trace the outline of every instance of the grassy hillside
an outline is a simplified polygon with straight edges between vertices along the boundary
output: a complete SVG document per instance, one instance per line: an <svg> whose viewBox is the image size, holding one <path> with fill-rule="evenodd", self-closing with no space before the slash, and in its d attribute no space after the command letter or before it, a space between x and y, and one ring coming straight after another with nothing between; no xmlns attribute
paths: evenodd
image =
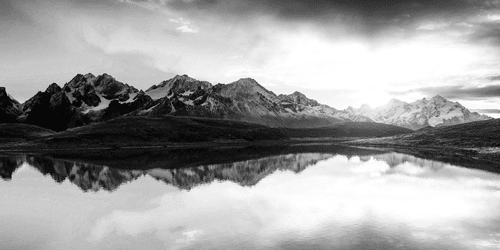
<svg viewBox="0 0 500 250"><path fill-rule="evenodd" d="M85 148L118 147L161 146L188 143L214 143L225 142L238 143L261 142L279 142L303 140L331 140L337 138L379 137L411 132L411 130L390 125L371 123L354 122L344 123L322 128L306 129L273 128L255 124L242 122L204 118L164 116L166 117L122 117L105 122L92 124L58 133L46 133L43 138L35 137L36 141L19 143L16 148ZM18 136L12 133L11 138ZM17 124L23 127L28 125Z"/></svg>
<svg viewBox="0 0 500 250"><path fill-rule="evenodd" d="M500 119L493 119L491 120L474 122L450 126L424 129L408 134L403 134L389 137L366 139L352 141L346 143L354 145L365 145L389 147L400 149L400 151L411 152L420 156L430 156L451 159L460 159L462 161L474 161L479 159L500 164Z"/></svg>
<svg viewBox="0 0 500 250"><path fill-rule="evenodd" d="M166 117L123 117L101 123L94 124L65 131L44 140L44 143L49 144L92 145L96 146L117 145L121 146L160 145L167 143L189 143L198 142L241 141L282 140L288 137L277 129L270 128L260 125L239 122L209 119L177 117L168 116Z"/></svg>
<svg viewBox="0 0 500 250"><path fill-rule="evenodd" d="M467 148L484 147L500 147L500 119L491 119L493 120L482 121L442 127L421 129L413 133L397 135L391 137L368 139L356 142L383 144L392 145L434 146L441 147L441 146Z"/></svg>
<svg viewBox="0 0 500 250"><path fill-rule="evenodd" d="M282 129L290 138L310 138L329 137L333 138L346 137L383 137L396 135L410 133L414 131L409 129L396 126L370 122L348 122L335 124L327 127L306 129Z"/></svg>
<svg viewBox="0 0 500 250"><path fill-rule="evenodd" d="M7 123L3 124L0 124L0 144L23 141L28 141L38 139L47 136L53 135L56 133L51 130L32 125L17 123Z"/></svg>

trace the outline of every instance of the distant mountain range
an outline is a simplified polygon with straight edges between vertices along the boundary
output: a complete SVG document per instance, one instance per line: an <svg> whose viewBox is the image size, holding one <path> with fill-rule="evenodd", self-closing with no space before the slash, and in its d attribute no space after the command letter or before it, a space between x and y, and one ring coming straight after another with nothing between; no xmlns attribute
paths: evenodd
<svg viewBox="0 0 500 250"><path fill-rule="evenodd" d="M361 106L359 109L349 108L346 110L354 115L365 116L370 118L376 122L394 125L408 128L416 130L427 127L437 127L492 119L491 117L470 111L459 103L450 101L437 94L429 100L425 98L411 103L407 103L396 99L392 99L385 105L373 109L366 105Z"/></svg>
<svg viewBox="0 0 500 250"><path fill-rule="evenodd" d="M407 103L394 99L386 105L373 109L365 105L357 109L350 107L344 110L339 110L310 99L300 92L295 92L289 95L278 95L268 90L252 79L246 78L227 84L214 84L194 79L186 75L178 75L144 91L118 81L107 73L96 77L90 73L85 75L79 74L61 87L53 83L44 92L40 92L22 104L7 94L5 88L0 87L0 122L22 122L58 131L124 116L181 116L213 118L249 122L274 127L299 128L308 128L323 127L343 122L375 122L404 127L416 130L429 126L442 126L491 119L491 118L469 110L458 103L447 100L440 96L433 97L430 101L425 99L411 103Z"/></svg>

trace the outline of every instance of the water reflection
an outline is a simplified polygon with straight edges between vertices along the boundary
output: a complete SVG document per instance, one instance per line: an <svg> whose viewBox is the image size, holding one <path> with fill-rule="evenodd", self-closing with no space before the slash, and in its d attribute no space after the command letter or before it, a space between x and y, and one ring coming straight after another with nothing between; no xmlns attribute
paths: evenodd
<svg viewBox="0 0 500 250"><path fill-rule="evenodd" d="M34 155L6 155L0 156L0 176L5 180L11 180L14 172L24 164L37 170L45 176L50 176L56 183L61 183L67 180L76 185L84 192L104 190L112 192L122 185L135 180L143 176L148 176L157 180L184 190L189 190L201 184L208 184L214 181L230 181L243 186L254 186L262 179L278 170L287 170L298 174L309 166L338 155L343 155L349 159L356 157L363 162L368 162L375 159L387 163L387 168L383 174L400 173L407 171L418 173L427 170L436 171L449 164L397 153L386 153L382 151L364 150L356 152L361 155L355 157L352 153L344 155L345 151L328 153L304 153L284 154L227 163L202 165L191 167L192 163L185 161L191 158L191 154L185 154L173 156L171 151L163 163L161 158L156 159L154 165L163 167L147 169L149 165L141 166L135 169L137 162L132 163L132 165L121 165L122 168L118 168L70 160L64 160L46 156ZM220 157L205 158L205 163L220 161ZM421 168L415 168L405 169L405 162ZM173 164L172 159L185 164ZM238 158L234 153L233 157Z"/></svg>
<svg viewBox="0 0 500 250"><path fill-rule="evenodd" d="M97 191L102 190L113 191L123 184L136 180L140 177L147 176L184 190L189 190L201 184L206 184L216 181L230 181L243 186L255 186L259 181L277 170L288 170L297 173L303 170L308 166L329 158L334 154L311 153L274 156L231 163L207 165L170 169L127 170L77 162L37 156L27 155L5 156L0 157L1 161L0 172L4 180L11 180L14 172L25 163L45 175L49 175L55 181L59 183L68 180L84 191Z"/></svg>
<svg viewBox="0 0 500 250"><path fill-rule="evenodd" d="M217 155L214 150L189 158L193 151L169 151L167 159L164 152L132 152L136 160L129 156L114 163L103 156L87 161L63 155L8 155L0 157L0 174L5 181L0 182L0 223L9 227L0 227L0 241L0 249L69 249L337 249L499 249L500 243L500 175L493 173L460 167L441 162L386 151L326 147L322 149L281 149L258 154L259 149L215 149L221 157L206 157ZM223 154L226 150L233 154L234 161ZM152 163L146 166L139 166L141 161ZM114 191L112 192L80 192L82 191Z"/></svg>

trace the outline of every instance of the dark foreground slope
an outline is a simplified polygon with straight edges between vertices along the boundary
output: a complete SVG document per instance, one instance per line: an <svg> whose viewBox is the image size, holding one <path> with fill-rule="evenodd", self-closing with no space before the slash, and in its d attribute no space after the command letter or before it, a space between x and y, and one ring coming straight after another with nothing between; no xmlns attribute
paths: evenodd
<svg viewBox="0 0 500 250"><path fill-rule="evenodd" d="M9 145L9 149L65 149L84 148L165 146L180 145L188 143L204 143L208 145L214 144L241 143L245 144L252 143L288 143L303 140L319 140L323 141L330 140L366 137L379 137L411 132L410 130L390 125L372 123L352 122L335 125L331 127L312 129L297 129L273 128L250 123L203 118L164 116L166 117L122 117L109 121L72 129L55 134L51 134L31 141L17 143L17 145ZM0 148L6 148L0 144Z"/></svg>
<svg viewBox="0 0 500 250"><path fill-rule="evenodd" d="M434 156L439 156L444 159L449 158L451 159L465 157L463 160L467 158L473 161L480 159L500 164L500 119L494 119L492 120L480 121L450 126L434 128L427 128L408 134L403 134L389 137L365 139L347 142L352 145L364 145L389 147L399 149L400 151L411 152L420 156L425 156L430 155Z"/></svg>
<svg viewBox="0 0 500 250"><path fill-rule="evenodd" d="M0 144L4 144L14 142L30 141L48 136L54 135L55 133L54 131L36 126L32 125L17 123L6 123L4 124L0 124Z"/></svg>
<svg viewBox="0 0 500 250"><path fill-rule="evenodd" d="M73 148L84 147L93 147L112 146L121 147L166 145L180 143L211 142L242 141L281 140L288 138L285 134L276 129L254 124L239 122L198 118L183 118L166 116L168 117L122 117L106 122L94 124L65 131L38 141L37 144L41 146L54 147L69 147Z"/></svg>

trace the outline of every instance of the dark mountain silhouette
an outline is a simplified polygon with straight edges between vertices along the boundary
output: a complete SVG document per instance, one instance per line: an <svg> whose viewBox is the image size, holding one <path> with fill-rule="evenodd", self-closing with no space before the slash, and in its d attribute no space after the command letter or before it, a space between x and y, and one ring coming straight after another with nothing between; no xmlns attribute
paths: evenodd
<svg viewBox="0 0 500 250"><path fill-rule="evenodd" d="M7 123L16 122L18 118L22 113L21 106L16 100L9 95L7 93L5 88L4 87L0 87L0 122L5 123Z"/></svg>

